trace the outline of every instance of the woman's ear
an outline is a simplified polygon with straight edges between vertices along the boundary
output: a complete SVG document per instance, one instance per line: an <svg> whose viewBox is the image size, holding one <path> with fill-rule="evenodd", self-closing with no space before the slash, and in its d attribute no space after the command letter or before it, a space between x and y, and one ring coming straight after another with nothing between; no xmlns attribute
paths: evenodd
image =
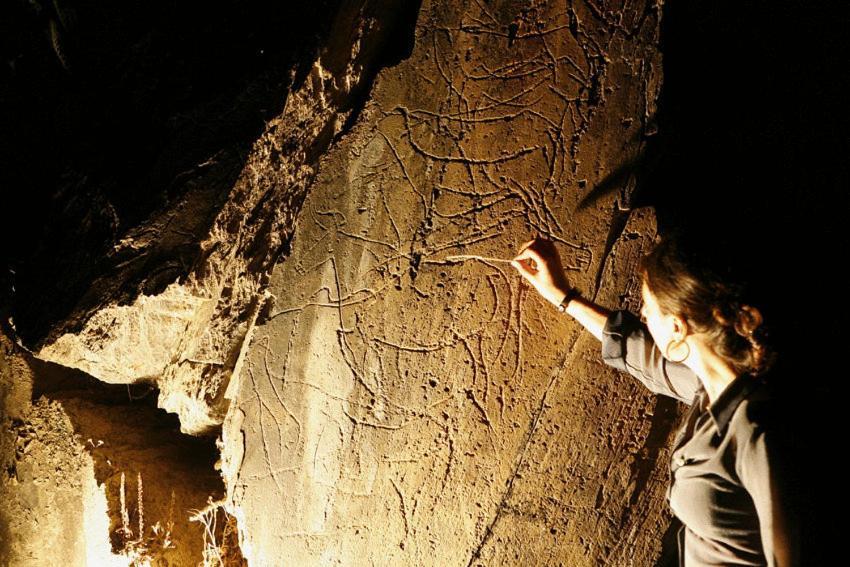
<svg viewBox="0 0 850 567"><path fill-rule="evenodd" d="M681 335L683 341L686 336L687 336L689 331L688 326L684 319L677 315L673 315L673 332L677 335Z"/></svg>

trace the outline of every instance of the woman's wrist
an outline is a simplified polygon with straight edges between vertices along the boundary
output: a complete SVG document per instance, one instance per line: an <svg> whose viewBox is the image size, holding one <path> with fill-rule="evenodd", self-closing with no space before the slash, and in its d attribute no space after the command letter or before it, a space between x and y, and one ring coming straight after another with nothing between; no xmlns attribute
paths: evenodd
<svg viewBox="0 0 850 567"><path fill-rule="evenodd" d="M567 308L572 301L572 300L580 296L576 288L569 288L564 292L560 296L561 298L559 302L556 306L559 312L566 312Z"/></svg>
<svg viewBox="0 0 850 567"><path fill-rule="evenodd" d="M538 289L542 297L557 308L565 296L566 293L568 293L569 287L561 287L549 286L551 287Z"/></svg>

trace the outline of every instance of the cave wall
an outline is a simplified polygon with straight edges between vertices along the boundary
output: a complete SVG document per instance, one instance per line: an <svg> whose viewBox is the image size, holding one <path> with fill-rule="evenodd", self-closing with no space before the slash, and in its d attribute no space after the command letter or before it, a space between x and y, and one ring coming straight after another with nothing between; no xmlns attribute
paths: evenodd
<svg viewBox="0 0 850 567"><path fill-rule="evenodd" d="M61 556L75 564L85 564L88 556L96 555L98 547L108 552L108 534L105 496L96 490L91 459L87 460L81 443L73 440L73 429L60 408L46 400L33 404L31 400L34 377L31 369L12 341L4 333L0 333L0 415L3 419L0 434L0 466L0 565L55 564ZM78 528L79 518L85 518L93 524L88 534ZM96 522L99 508L100 526Z"/></svg>
<svg viewBox="0 0 850 567"><path fill-rule="evenodd" d="M150 389L107 385L78 371L36 359L4 334L0 333L0 558L0 566L78 565L82 566L191 565L222 555L230 565L244 565L238 546L234 519L221 510L224 488L215 465L219 455L213 440L181 435L177 417L156 407L156 393Z"/></svg>
<svg viewBox="0 0 850 567"><path fill-rule="evenodd" d="M207 549L188 511L220 497L211 507L235 520L241 553L250 565L321 564L652 564L670 519L664 500L668 440L677 423L678 408L600 363L598 341L546 303L503 262L537 233L556 240L572 284L605 306L636 308L639 295L633 267L657 234L653 211L634 208L635 168L655 127L656 100L661 86L660 7L648 1L608 8L592 3L453 2L436 0L400 7L392 2L325 3L313 14L320 24L277 44L277 57L229 77L234 85L169 116L170 107L156 107L169 136L147 132L142 153L127 171L74 161L57 175L63 182L49 200L48 221L28 260L18 259L10 310L12 335L39 360L91 375L102 383L147 389L175 419L166 433L145 440L157 418L151 407L97 407L75 386L49 396L60 412L82 439L58 452L93 460L82 474L86 485L106 496L111 551L127 557L133 550L114 536L122 521L116 462L122 462L132 485L132 472L165 470L149 493L167 521L169 486L179 486L184 555L158 555L161 564L195 564ZM185 433L215 439L221 462L209 463L205 451L185 471L166 441ZM87 60L70 46L59 63L74 78ZM115 453L84 445L92 430L116 443ZM142 35L132 53L153 49L162 36ZM267 47L278 17L250 47ZM52 29L73 36L54 7ZM193 480L219 475L223 486Z"/></svg>
<svg viewBox="0 0 850 567"><path fill-rule="evenodd" d="M157 174L144 189L155 204L145 217L140 203L126 216L115 210L106 182L78 178L76 192L63 186L53 195L57 227L48 223L34 258L27 259L16 278L18 290L11 306L17 333L38 358L81 370L108 383L156 383L162 407L179 415L184 433L214 435L226 409L223 393L257 315L266 300L263 293L271 267L287 251L294 221L316 170L316 160L355 115L378 67L405 53L405 25L415 13L416 2L399 6L387 0L339 5L329 2L298 15L310 24L297 24L291 7L268 8L268 17L286 27L271 29L259 8L233 14L237 21L232 30L224 19L217 23L238 38L239 25L256 25L260 31L249 36L259 52L272 51L258 70L248 66L247 77L234 78L235 88L224 83L213 102L201 98L192 112L196 119L181 128L183 115L177 111L168 122L173 131L151 166ZM94 229L103 224L87 217L75 230L86 237L70 241L59 231L78 216L115 216L111 234ZM63 289L53 289L44 275L52 266ZM216 148L203 155L197 147L188 157L183 153L194 144ZM160 171L163 160L175 169L178 157L181 170ZM234 131L220 139L229 122ZM164 111L152 104L148 112Z"/></svg>
<svg viewBox="0 0 850 567"><path fill-rule="evenodd" d="M268 306L256 322L243 359L226 395L231 401L222 432L223 469L231 513L238 517L243 551L251 564L413 564L420 565L513 564L616 565L653 563L668 521L662 490L667 482L665 445L676 414L627 377L606 370L599 360L599 342L521 283L518 273L493 258L510 258L522 243L539 233L556 240L571 280L585 295L612 307L636 305L635 262L656 235L652 212L629 210L634 178L623 171L639 154L651 126L661 73L656 41L660 16L653 5L638 4L616 12L599 12L590 5L458 4L436 1L422 4L411 57L380 73L355 127L320 160L318 176L297 219L289 256L270 274Z"/></svg>

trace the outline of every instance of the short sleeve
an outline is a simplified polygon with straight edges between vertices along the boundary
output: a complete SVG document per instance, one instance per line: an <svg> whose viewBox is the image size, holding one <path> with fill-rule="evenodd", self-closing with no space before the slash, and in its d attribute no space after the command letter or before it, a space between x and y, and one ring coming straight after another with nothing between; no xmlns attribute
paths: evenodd
<svg viewBox="0 0 850 567"><path fill-rule="evenodd" d="M693 403L695 396L701 385L699 378L685 364L670 362L664 357L653 340L646 326L636 315L626 310L617 310L610 313L603 328L601 349L602 359L605 364L629 373L640 381L652 392L672 397L689 405Z"/></svg>
<svg viewBox="0 0 850 567"><path fill-rule="evenodd" d="M789 465L789 454L779 429L756 427L749 439L740 443L736 467L741 483L751 496L758 516L762 544L768 567L783 567L799 565L801 560L801 543L799 516L794 507L795 478Z"/></svg>

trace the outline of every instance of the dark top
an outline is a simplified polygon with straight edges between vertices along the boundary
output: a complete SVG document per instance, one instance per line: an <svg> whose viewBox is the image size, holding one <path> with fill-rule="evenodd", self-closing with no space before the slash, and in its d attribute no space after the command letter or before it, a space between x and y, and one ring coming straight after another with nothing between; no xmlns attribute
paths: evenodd
<svg viewBox="0 0 850 567"><path fill-rule="evenodd" d="M716 565L782 566L799 564L799 529L794 512L787 506L782 494L790 494L793 482L783 449L782 417L771 402L773 395L767 381L745 374L738 376L711 404L699 378L684 364L668 361L655 344L645 324L632 312L621 310L610 313L603 330L602 359L606 364L627 372L642 382L650 391L675 398L692 406L674 441L667 499L672 512L683 522L678 534L679 564L688 567Z"/></svg>

